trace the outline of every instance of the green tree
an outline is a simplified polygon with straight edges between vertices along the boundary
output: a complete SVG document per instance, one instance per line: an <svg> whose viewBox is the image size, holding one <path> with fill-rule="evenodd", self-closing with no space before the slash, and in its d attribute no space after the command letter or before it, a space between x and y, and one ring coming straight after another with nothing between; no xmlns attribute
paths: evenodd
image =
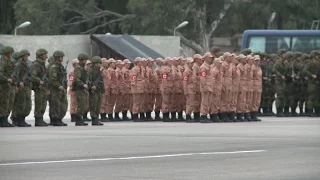
<svg viewBox="0 0 320 180"><path fill-rule="evenodd" d="M11 34L13 31L15 27L14 11L13 6L16 1L17 0L4 0L0 1L0 34Z"/></svg>

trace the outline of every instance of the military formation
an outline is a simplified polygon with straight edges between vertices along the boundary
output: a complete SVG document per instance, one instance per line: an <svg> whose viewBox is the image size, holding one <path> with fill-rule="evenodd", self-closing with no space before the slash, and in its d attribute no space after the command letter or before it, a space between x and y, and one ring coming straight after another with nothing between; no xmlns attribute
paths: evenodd
<svg viewBox="0 0 320 180"><path fill-rule="evenodd" d="M275 115L272 109L274 100L276 105L276 116L280 117L306 115L313 117L319 116L320 100L320 74L319 51L313 51L309 54L280 50L278 54L252 53L250 49L245 49L238 55L227 52L221 54L219 47L213 47L211 51L202 55L196 54L192 57L170 57L153 59L137 57L133 64L129 59L122 60L108 59L97 56L90 58L86 53L80 53L76 59L72 60L73 69L67 77L67 69L62 64L65 54L61 51L56 51L48 59L48 52L44 49L38 49L36 53L36 59L31 65L28 59L30 54L27 49L16 53L11 46L6 46L1 51L0 78L0 127L31 127L24 119L30 114L32 107L31 92L34 91L34 110L35 126L68 126L63 121L68 109L67 95L70 95L70 108L71 120L77 126L87 126L89 112L93 126L102 126L103 122L122 121L131 120L135 122L153 121L174 122L180 121L208 123L229 122L262 121L256 116L262 115L267 116ZM50 123L44 122L44 114L47 107L48 103ZM296 110L298 106L299 115ZM154 112L155 116L150 115ZM11 124L8 119L12 120Z"/></svg>

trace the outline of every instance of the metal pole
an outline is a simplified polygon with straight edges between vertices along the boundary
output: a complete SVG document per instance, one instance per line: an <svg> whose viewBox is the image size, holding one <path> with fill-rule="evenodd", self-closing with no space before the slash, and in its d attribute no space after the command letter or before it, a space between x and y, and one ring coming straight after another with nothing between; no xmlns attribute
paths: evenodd
<svg viewBox="0 0 320 180"><path fill-rule="evenodd" d="M177 27L176 29L175 27L174 32L174 37L176 33L176 31Z"/></svg>
<svg viewBox="0 0 320 180"><path fill-rule="evenodd" d="M17 33L17 28L15 28L14 36L15 35L16 37Z"/></svg>

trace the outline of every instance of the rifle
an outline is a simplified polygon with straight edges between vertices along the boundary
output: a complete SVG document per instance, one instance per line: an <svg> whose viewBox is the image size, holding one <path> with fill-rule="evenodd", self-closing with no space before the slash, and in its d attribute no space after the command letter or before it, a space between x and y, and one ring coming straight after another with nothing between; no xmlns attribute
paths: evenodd
<svg viewBox="0 0 320 180"><path fill-rule="evenodd" d="M96 80L95 80L93 84L91 80L89 80L90 86L90 91L89 91L91 94L95 92L94 91L91 87L92 84L96 86L96 89L98 85L101 84L103 85L103 80L102 73L100 70ZM89 88L89 85L88 86Z"/></svg>
<svg viewBox="0 0 320 180"><path fill-rule="evenodd" d="M23 76L22 80L25 85L31 84L30 83L30 79L31 73L30 75L31 70L30 72L30 67L27 65L26 64L27 70L27 71L25 75Z"/></svg>
<svg viewBox="0 0 320 180"><path fill-rule="evenodd" d="M11 80L12 78L12 83L10 84L15 85L15 83L16 83L18 78L16 72L14 71L10 76Z"/></svg>
<svg viewBox="0 0 320 180"><path fill-rule="evenodd" d="M291 77L292 79L293 82L295 82L295 78L296 74L295 75L294 66L292 62L291 71L291 76L293 75L295 77Z"/></svg>

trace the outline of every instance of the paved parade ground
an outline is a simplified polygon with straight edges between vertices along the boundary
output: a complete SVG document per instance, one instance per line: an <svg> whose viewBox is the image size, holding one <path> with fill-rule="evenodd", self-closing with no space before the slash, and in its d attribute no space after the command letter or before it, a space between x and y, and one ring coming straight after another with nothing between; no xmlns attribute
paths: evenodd
<svg viewBox="0 0 320 180"><path fill-rule="evenodd" d="M147 180L184 180L188 179L193 180L256 180L260 179L269 180L279 179L284 180L312 180L319 179L320 175L320 118L285 118L279 119L268 117L261 122L206 124L148 122L144 123L122 122L106 123L101 127L76 127L70 121L68 127L42 127L20 128L0 128L0 180L85 180L89 179L98 180L120 180L124 179ZM27 121L33 124L32 120Z"/></svg>

